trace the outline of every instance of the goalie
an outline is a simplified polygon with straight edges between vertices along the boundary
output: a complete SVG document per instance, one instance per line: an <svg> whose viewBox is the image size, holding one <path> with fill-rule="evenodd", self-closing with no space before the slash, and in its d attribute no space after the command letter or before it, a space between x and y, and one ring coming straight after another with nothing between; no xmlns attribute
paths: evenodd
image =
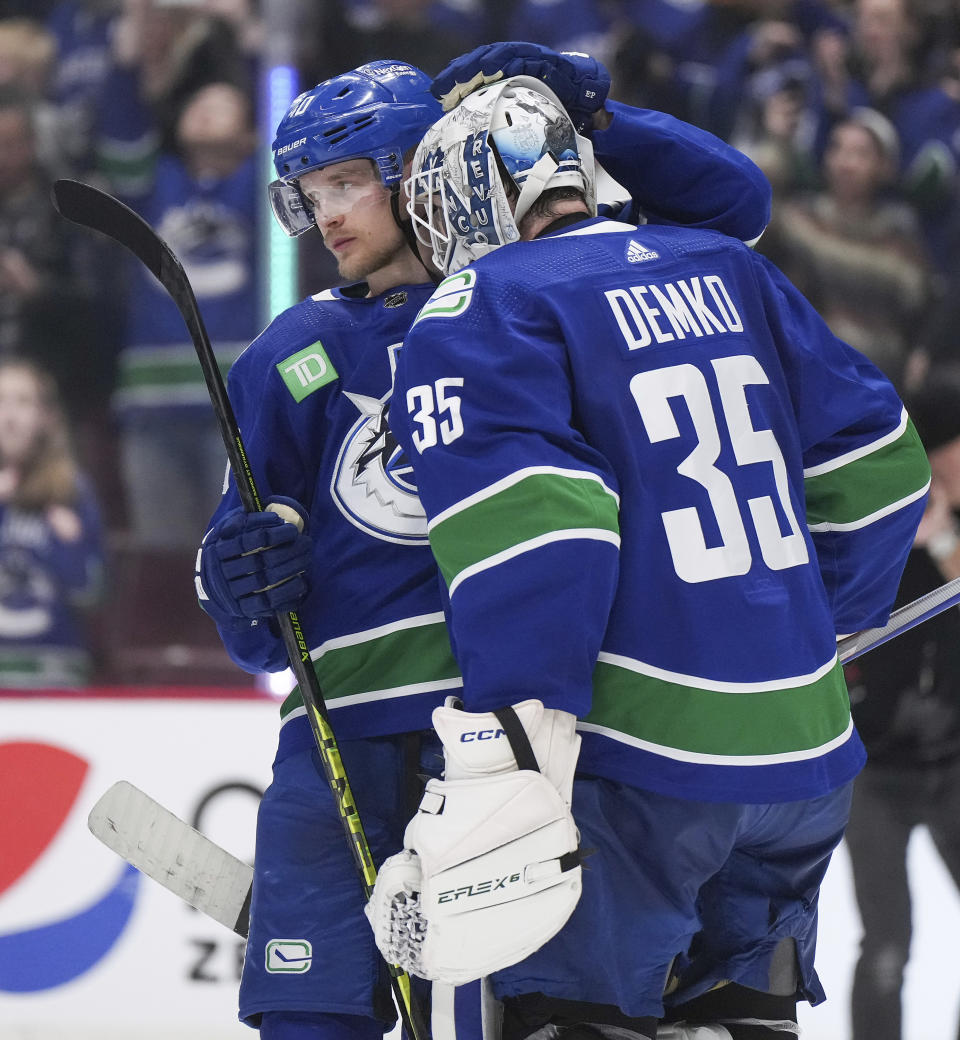
<svg viewBox="0 0 960 1040"><path fill-rule="evenodd" d="M852 780L865 761L836 652L836 635L885 622L924 506L930 474L922 445L891 384L868 360L832 335L804 298L769 263L734 239L710 232L636 225L598 217L593 159L555 95L541 83L523 76L483 85L437 123L418 148L408 189L417 237L446 277L420 312L399 356L390 423L412 464L445 588L451 641L463 675L462 703L433 713L446 758L446 775L431 781L405 836L405 850L386 861L367 911L383 954L424 977L459 982L488 973L504 1008L503 1040L639 1040L659 1035L686 1040L778 1040L797 1035L796 1002L824 999L814 962L818 889L847 820ZM536 750L547 723L550 752Z"/></svg>
<svg viewBox="0 0 960 1040"><path fill-rule="evenodd" d="M432 276L404 237L411 227L399 197L406 157L442 111L426 75L402 61L380 61L333 77L299 96L278 126L273 155L278 179L270 188L275 214L290 234L317 230L336 258L344 286L312 295L278 317L237 360L228 377L230 395L262 498L276 509L245 514L232 476L197 555L197 592L235 662L251 671L277 671L286 666L286 651L272 618L277 612L298 611L369 842L378 863L397 847L419 796L417 774L436 776L444 760L430 721L435 708L449 716L449 742L491 753L494 761L463 760L464 784L485 799L492 769L498 790L539 817L546 813L555 862L544 862L538 883L548 899L554 870L570 882L560 900L570 904L580 871L567 806L578 739L566 717L531 704L515 710L543 767L542 775L505 771L500 739L462 725L461 713L443 705L462 685L444 624L441 593L416 486L385 421L399 345L433 290ZM387 973L363 914L363 894L329 788L322 775L300 692L295 689L284 705L273 778L259 812L249 938L240 989L240 1016L267 1040L375 1040L393 1024ZM670 118L605 101L609 78L598 63L527 44L503 43L465 57L432 86L437 94L460 94L459 85L520 70L544 75L567 97L611 171L633 196L628 211L655 220L714 226L748 240L760 235L769 212L769 185L749 161L711 136ZM513 884L508 875L488 876L452 900L482 899ZM508 828L515 824L508 810L499 819Z"/></svg>

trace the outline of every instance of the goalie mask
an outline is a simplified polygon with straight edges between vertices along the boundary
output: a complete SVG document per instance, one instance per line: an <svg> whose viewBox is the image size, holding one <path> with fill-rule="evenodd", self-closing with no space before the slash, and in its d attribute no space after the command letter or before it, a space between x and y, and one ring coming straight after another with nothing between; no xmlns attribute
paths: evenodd
<svg viewBox="0 0 960 1040"><path fill-rule="evenodd" d="M397 193L402 179L404 153L416 145L426 130L442 113L441 105L430 95L430 78L413 66L401 61L378 60L326 80L295 99L279 125L273 145L273 159L278 178L268 186L271 208L282 229L290 236L298 236L316 225L313 212L298 189L298 179L305 173L352 159L363 158L372 159L384 187Z"/></svg>
<svg viewBox="0 0 960 1040"><path fill-rule="evenodd" d="M571 186L582 193L591 216L596 214L593 152L590 142L576 134L570 118L552 91L536 79L519 75L478 90L467 97L428 131L417 149L411 178L407 181L408 207L418 240L430 248L434 264L448 275L504 244L520 240L519 224L534 202L548 189Z"/></svg>

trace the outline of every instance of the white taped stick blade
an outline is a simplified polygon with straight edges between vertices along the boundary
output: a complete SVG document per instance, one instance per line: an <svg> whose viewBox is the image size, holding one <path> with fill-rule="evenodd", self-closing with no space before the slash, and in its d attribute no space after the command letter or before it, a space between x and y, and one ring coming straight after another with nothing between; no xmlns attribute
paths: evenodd
<svg viewBox="0 0 960 1040"><path fill-rule="evenodd" d="M143 873L213 919L241 935L246 935L249 899L254 869L206 837L129 782L119 780L105 792L93 807L88 818L88 829L105 845Z"/></svg>

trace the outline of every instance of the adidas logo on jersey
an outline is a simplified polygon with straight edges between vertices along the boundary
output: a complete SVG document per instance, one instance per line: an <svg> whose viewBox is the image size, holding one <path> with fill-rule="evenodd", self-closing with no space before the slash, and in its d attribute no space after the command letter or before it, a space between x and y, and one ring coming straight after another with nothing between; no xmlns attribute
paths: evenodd
<svg viewBox="0 0 960 1040"><path fill-rule="evenodd" d="M626 257L629 262L636 263L652 260L659 258L659 253L648 248L635 240L631 240L627 248Z"/></svg>

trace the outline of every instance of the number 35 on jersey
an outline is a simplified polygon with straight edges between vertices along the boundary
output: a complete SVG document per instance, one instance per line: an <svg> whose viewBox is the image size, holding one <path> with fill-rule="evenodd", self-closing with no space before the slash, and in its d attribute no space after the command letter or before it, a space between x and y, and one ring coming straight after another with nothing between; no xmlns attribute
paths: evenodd
<svg viewBox="0 0 960 1040"><path fill-rule="evenodd" d="M675 571L681 579L691 584L747 574L754 563L745 518L754 530L764 565L773 571L806 564L809 559L807 543L791 501L786 466L780 446L771 430L753 428L745 387L770 382L759 361L749 354L711 360L707 374L692 364L679 364L637 373L628 384L646 434L652 444L682 437L671 401L682 398L691 418L695 441L675 471L704 490L720 537L719 544L708 545L697 504L663 511L661 517ZM461 406L462 377L448 377L410 388L406 396L407 409L414 422L413 443L420 454L440 443L449 444L464 434ZM771 475L770 493L739 501L735 483L716 463L728 443L738 466L768 463ZM708 380L713 382L718 393L723 421L719 422Z"/></svg>

